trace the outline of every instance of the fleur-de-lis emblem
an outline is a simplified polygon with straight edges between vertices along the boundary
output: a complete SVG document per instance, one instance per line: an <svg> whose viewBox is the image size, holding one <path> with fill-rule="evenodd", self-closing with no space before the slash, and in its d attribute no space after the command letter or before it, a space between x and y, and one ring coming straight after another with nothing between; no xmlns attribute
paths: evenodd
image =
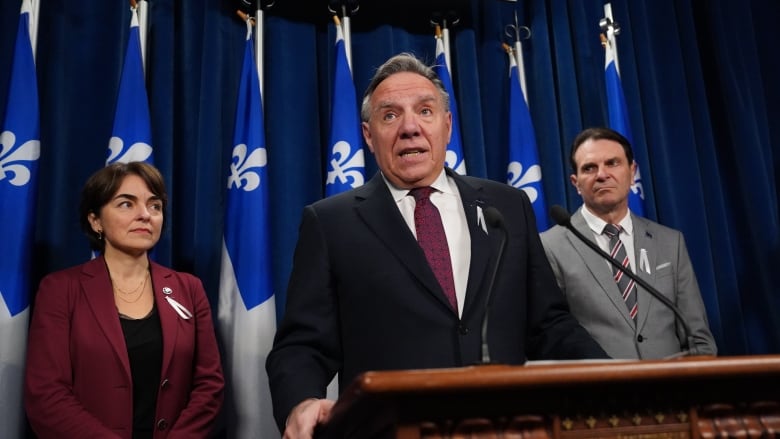
<svg viewBox="0 0 780 439"><path fill-rule="evenodd" d="M135 161L147 161L152 154L153 149L149 144L142 142L136 142L124 151L124 141L119 137L113 136L109 142L109 156L106 162L108 164L118 162L123 163L127 163Z"/></svg>
<svg viewBox="0 0 780 439"><path fill-rule="evenodd" d="M644 193L642 181L640 171L637 165L636 171L634 175L634 181L631 187L631 191L635 194L639 195L640 199L644 200Z"/></svg>
<svg viewBox="0 0 780 439"><path fill-rule="evenodd" d="M453 150L447 150L445 156L445 165L453 170L460 175L465 175L465 161L461 158L458 157L457 153Z"/></svg>
<svg viewBox="0 0 780 439"><path fill-rule="evenodd" d="M529 198L531 203L534 203L538 197L538 193L537 189L529 185L540 182L542 177L540 165L534 165L529 167L523 175L523 166L520 162L514 161L508 165L508 179L510 186L524 190Z"/></svg>
<svg viewBox="0 0 780 439"><path fill-rule="evenodd" d="M14 133L10 131L5 131L0 134L0 181L6 180L14 186L22 186L26 184L30 181L31 175L30 167L33 162L39 160L40 150L40 140L28 140L15 149L13 149L16 142L16 137ZM12 173L13 177L9 177Z"/></svg>
<svg viewBox="0 0 780 439"><path fill-rule="evenodd" d="M360 186L364 183L364 177L363 173L364 167L364 157L362 149L357 149L354 154L350 155L352 151L351 145L345 141L338 141L333 145L332 149L330 165L332 168L327 175L326 184L335 184L337 180L342 184L349 184L352 188Z"/></svg>
<svg viewBox="0 0 780 439"><path fill-rule="evenodd" d="M242 189L247 192L253 191L259 187L261 182L260 169L266 166L267 162L267 152L265 148L256 148L247 156L248 147L244 144L237 144L233 150L233 160L230 166L230 174L228 180L228 189ZM251 169L257 169L256 171Z"/></svg>

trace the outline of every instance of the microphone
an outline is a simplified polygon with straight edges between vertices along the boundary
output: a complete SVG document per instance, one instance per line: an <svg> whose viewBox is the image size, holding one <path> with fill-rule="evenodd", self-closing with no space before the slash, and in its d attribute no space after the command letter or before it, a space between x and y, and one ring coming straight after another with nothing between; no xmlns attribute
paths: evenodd
<svg viewBox="0 0 780 439"><path fill-rule="evenodd" d="M493 229L501 229L501 240L495 263L490 278L486 292L484 311L481 330L481 364L488 364L491 362L487 338L488 318L491 302L492 293L498 269L502 261L504 251L507 244L507 231L503 216L497 208L490 206L483 208L483 214L486 224Z"/></svg>
<svg viewBox="0 0 780 439"><path fill-rule="evenodd" d="M586 237L571 224L571 216L564 208L559 205L553 205L550 210L550 215L555 222L559 225L565 227L575 235L580 240L615 267L633 280L672 311L682 327L685 334L685 351L690 355L697 355L698 353L695 343L693 339L690 327L677 306L669 299L656 289L639 277L631 270L626 268L618 261L603 250L594 242Z"/></svg>

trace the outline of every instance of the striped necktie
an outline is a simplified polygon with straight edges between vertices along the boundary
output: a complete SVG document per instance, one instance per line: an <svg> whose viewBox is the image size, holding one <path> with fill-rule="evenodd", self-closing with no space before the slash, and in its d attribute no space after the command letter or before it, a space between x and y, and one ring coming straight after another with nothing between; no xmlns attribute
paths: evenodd
<svg viewBox="0 0 780 439"><path fill-rule="evenodd" d="M629 277L616 267L612 266L613 277L616 282L628 309L631 318L636 322L637 308L636 288L634 280ZM619 235L623 230L621 226L612 224L607 224L604 228L603 233L609 237L609 244L611 256L615 259L619 261L626 270L631 270L630 263L627 253Z"/></svg>

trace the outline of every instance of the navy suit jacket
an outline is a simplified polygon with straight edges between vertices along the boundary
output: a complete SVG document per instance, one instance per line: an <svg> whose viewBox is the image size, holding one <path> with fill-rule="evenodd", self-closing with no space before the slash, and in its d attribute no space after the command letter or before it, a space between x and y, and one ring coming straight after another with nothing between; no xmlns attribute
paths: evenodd
<svg viewBox="0 0 780 439"><path fill-rule="evenodd" d="M127 350L112 292L112 286L103 257L98 257L90 262L48 275L40 282L29 335L26 369L25 406L32 428L40 438L131 438L133 409L131 372ZM209 434L222 403L224 383L209 304L200 281L191 275L174 271L152 262L151 269L155 301L161 324L163 343L161 378L156 411L155 438L204 438ZM191 319L182 319L165 299L162 290L170 287L170 296L194 315Z"/></svg>
<svg viewBox="0 0 780 439"><path fill-rule="evenodd" d="M478 210L485 206L493 206L503 214L508 232L507 247L495 281L489 318L488 339L493 363L522 364L528 359L606 357L604 352L570 314L546 258L537 233L533 211L524 192L498 182L456 175L448 169L448 175L457 183L471 236L471 258L466 296L461 318L452 310L411 230L407 226L380 173L361 187L314 203L304 209L287 297L286 315L280 324L267 364L276 418L281 430L292 407L308 397L324 397L327 384L338 371L342 389L360 373L371 370L458 367L480 362L481 331L487 287L503 232L487 227L487 234L478 223Z"/></svg>

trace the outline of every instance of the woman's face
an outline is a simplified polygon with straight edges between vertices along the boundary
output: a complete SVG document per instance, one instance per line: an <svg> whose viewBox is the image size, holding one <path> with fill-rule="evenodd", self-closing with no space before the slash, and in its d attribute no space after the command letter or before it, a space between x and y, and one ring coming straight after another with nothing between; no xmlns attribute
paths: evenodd
<svg viewBox="0 0 780 439"><path fill-rule="evenodd" d="M149 250L156 244L160 237L163 220L163 204L159 197L152 193L142 178L137 175L131 174L125 177L116 193L112 197L100 210L99 215L90 214L89 219L94 231L103 235L105 242L105 255L115 251L138 256Z"/></svg>

